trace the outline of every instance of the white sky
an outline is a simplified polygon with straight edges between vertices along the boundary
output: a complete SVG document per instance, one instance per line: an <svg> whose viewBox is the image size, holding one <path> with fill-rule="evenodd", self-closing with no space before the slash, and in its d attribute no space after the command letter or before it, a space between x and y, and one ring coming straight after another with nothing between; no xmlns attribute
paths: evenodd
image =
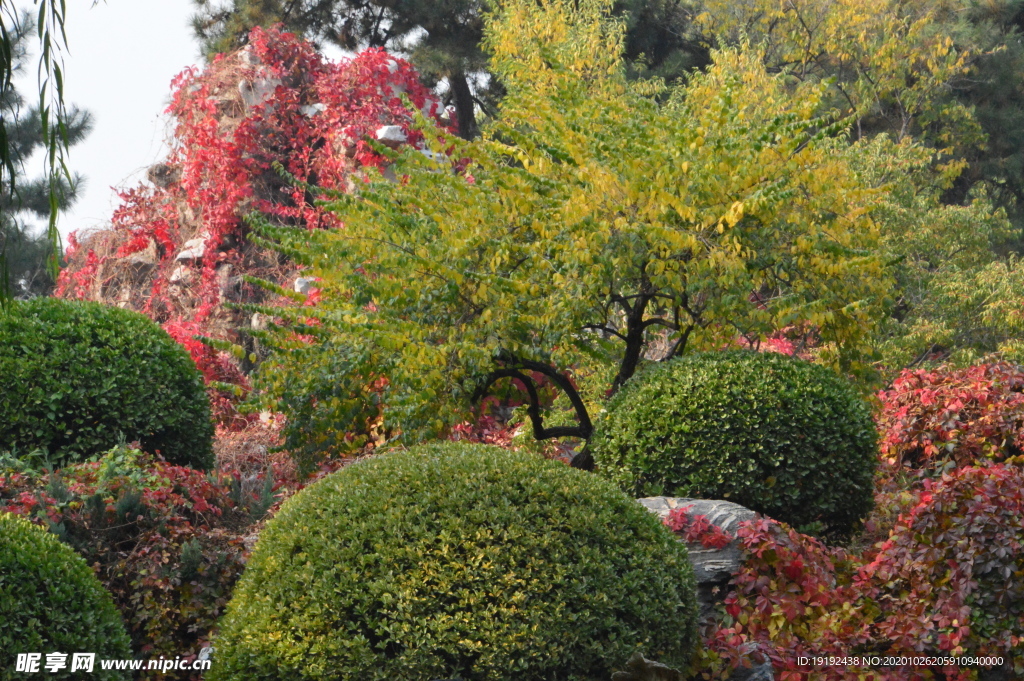
<svg viewBox="0 0 1024 681"><path fill-rule="evenodd" d="M69 51L65 56L65 101L92 112L94 128L87 138L70 150L69 167L86 177L86 186L75 206L60 218L60 231L65 234L78 229L102 226L108 221L119 200L111 187L132 187L142 179L146 169L166 155L164 141L169 131L163 112L169 101L171 79L186 67L200 62L198 44L192 37L189 19L194 10L191 0L105 0L93 7L90 0L67 0L67 32ZM29 104L36 93L35 62L32 58L26 80L18 85Z"/></svg>

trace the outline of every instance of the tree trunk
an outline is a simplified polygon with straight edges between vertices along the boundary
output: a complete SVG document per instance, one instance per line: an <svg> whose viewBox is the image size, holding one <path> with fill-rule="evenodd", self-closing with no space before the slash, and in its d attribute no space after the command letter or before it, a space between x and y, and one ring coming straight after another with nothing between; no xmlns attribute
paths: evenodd
<svg viewBox="0 0 1024 681"><path fill-rule="evenodd" d="M467 140L473 139L478 133L477 123L475 117L473 97L465 74L460 72L448 75L448 81L453 97L457 118L459 136Z"/></svg>

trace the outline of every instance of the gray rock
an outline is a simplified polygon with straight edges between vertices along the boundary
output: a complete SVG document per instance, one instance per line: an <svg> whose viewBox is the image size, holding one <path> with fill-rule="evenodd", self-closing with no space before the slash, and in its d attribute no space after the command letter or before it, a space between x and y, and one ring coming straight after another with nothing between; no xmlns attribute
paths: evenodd
<svg viewBox="0 0 1024 681"><path fill-rule="evenodd" d="M741 553L735 540L722 549L709 549L699 544L688 544L689 557L693 565L698 586L697 592L701 623L706 622L713 616L715 605L725 596L725 588L729 580L741 565ZM731 535L735 534L740 523L754 518L756 514L749 509L728 501L664 497L651 497L638 500L641 504L664 519L674 509L692 505L691 515L703 515L712 523Z"/></svg>
<svg viewBox="0 0 1024 681"><path fill-rule="evenodd" d="M683 681L683 677L680 671L662 664L646 659L639 653L634 653L626 664L626 670L614 672L610 681Z"/></svg>
<svg viewBox="0 0 1024 681"><path fill-rule="evenodd" d="M716 606L726 595L728 582L733 574L740 568L742 555L735 539L722 549L709 549L700 544L687 544L690 561L693 565L697 584L697 596L700 625L707 625L716 617ZM729 501L665 497L650 497L637 500L646 508L664 520L673 509L690 506L690 515L702 515L715 525L734 537L739 524L757 517L754 511ZM759 654L756 642L744 645L743 656L751 662L749 667L741 666L729 677L729 681L775 681L771 662Z"/></svg>

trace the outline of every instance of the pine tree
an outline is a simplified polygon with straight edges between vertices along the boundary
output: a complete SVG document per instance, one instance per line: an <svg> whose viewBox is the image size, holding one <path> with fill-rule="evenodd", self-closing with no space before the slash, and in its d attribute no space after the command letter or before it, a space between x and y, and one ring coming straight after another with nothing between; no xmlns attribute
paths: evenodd
<svg viewBox="0 0 1024 681"><path fill-rule="evenodd" d="M6 138L6 152L9 156L14 173L12 178L4 177L0 185L0 253L4 254L6 279L12 286L12 293L22 298L49 294L54 282L46 263L54 249L48 235L33 230L31 218L47 219L51 211L51 185L48 177L26 178L25 164L38 151L45 147L41 117L38 107L25 108L24 99L12 82L7 82L0 90L0 115L4 119ZM13 75L22 71L26 60L25 39L32 21L25 16L8 34ZM67 121L67 138L69 146L81 141L89 131L91 123L88 113L72 108ZM58 208L63 211L73 203L81 186L81 178L76 176L69 181L63 178L57 185Z"/></svg>

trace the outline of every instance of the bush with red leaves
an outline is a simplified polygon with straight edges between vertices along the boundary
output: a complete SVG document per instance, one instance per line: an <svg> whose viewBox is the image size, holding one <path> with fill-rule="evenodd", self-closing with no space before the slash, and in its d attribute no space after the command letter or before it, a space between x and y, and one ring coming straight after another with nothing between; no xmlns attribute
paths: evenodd
<svg viewBox="0 0 1024 681"><path fill-rule="evenodd" d="M998 461L1021 453L1024 443L1024 368L1009 363L996 363L970 367L965 369L906 370L894 381L891 389L879 393L881 408L877 420L881 438L880 446L883 457L890 466L925 469L950 460L957 466L966 466L989 459Z"/></svg>
<svg viewBox="0 0 1024 681"><path fill-rule="evenodd" d="M1024 671L1024 523L1024 469L999 464L986 467L967 467L925 483L915 506L898 520L887 541L871 553L872 559L829 546L766 518L743 523L736 534L746 558L724 602L721 621L703 632L706 648L702 655L700 679L726 679L744 656L745 647L754 641L771 661L779 681L812 680L833 681L966 681L976 679L982 664L946 664L919 659L963 657L1001 659L1004 678L1020 678ZM692 518L685 522L674 521L688 541L700 541L711 535ZM856 656L862 664L801 665L801 658ZM918 658L919 662L900 665L864 664L864 658Z"/></svg>
<svg viewBox="0 0 1024 681"><path fill-rule="evenodd" d="M84 557L113 597L131 636L133 651L146 657L194 658L210 640L212 631L244 566L247 549L245 541L254 524L277 502L277 482L267 477L250 484L236 476L216 477L186 467L174 466L126 446L119 446L96 461L73 465L56 472L22 466L21 471L0 468L0 509L28 517L52 531ZM143 672L141 679L198 679L187 671Z"/></svg>

